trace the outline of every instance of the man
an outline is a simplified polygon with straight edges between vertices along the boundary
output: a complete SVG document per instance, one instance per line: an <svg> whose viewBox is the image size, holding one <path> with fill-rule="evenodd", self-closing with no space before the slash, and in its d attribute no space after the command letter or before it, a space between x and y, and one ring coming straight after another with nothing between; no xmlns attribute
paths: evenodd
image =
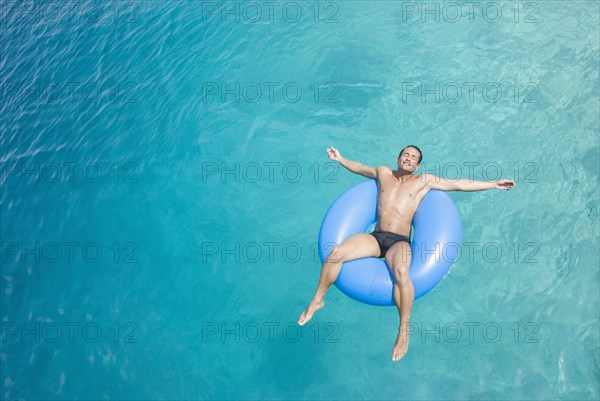
<svg viewBox="0 0 600 401"><path fill-rule="evenodd" d="M370 234L363 233L354 235L343 241L328 257L323 265L317 290L310 303L297 322L302 326L311 319L314 313L325 305L323 299L328 289L337 279L343 262L366 257L384 258L394 277L393 297L400 315L400 325L395 345L392 352L392 360L397 361L405 355L408 349L409 331L408 325L414 298L414 288L408 273L412 256L410 244L411 224L418 205L430 189L450 191L479 191L493 189L509 190L516 185L514 181L504 179L496 181L448 180L429 174L413 175L419 167L423 157L421 150L416 146L410 145L402 149L397 159L398 170L392 170L386 166L371 167L343 158L338 150L332 147L327 149L328 157L352 172L378 181L377 220L375 231Z"/></svg>

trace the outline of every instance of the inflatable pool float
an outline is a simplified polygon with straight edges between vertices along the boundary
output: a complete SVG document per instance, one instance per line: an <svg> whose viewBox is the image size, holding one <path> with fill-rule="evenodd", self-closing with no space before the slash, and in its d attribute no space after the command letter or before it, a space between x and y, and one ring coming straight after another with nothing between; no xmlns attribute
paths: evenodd
<svg viewBox="0 0 600 401"><path fill-rule="evenodd" d="M458 253L461 237L461 223L459 214L455 204L446 192L438 190L430 190L422 200L415 213L413 220L413 237L411 241L412 257L409 274L414 286L416 300L433 289L448 273ZM366 233L376 220L377 196L377 181L371 178L352 187L339 196L326 213L319 231L319 255L322 264L333 249L347 238L358 233ZM345 262L335 283L336 287L352 299L371 305L389 306L393 305L393 277L387 267L385 260L371 257Z"/></svg>

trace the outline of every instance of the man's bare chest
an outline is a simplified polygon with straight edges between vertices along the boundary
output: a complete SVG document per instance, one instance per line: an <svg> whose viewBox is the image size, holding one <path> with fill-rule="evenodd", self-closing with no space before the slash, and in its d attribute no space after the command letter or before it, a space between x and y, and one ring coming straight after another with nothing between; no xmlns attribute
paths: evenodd
<svg viewBox="0 0 600 401"><path fill-rule="evenodd" d="M380 196L389 199L395 199L399 200L409 198L416 198L418 194L424 187L414 180L410 182L404 183L399 183L392 180L380 180Z"/></svg>

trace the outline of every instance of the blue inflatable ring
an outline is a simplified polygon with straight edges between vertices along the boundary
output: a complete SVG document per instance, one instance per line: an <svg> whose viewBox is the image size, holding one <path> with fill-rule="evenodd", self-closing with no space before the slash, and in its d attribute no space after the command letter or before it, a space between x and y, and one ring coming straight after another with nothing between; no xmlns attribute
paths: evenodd
<svg viewBox="0 0 600 401"><path fill-rule="evenodd" d="M415 299L420 298L434 288L448 273L457 255L461 237L461 220L456 206L448 194L439 190L430 190L422 200L416 211L413 221L413 235L411 247L413 253L409 273L415 289ZM377 180L370 179L352 187L339 196L326 213L319 232L319 254L322 264L333 249L347 238L358 233L366 233L369 227L376 221L377 193ZM338 289L351 298L370 305L393 306L393 278L388 269L384 259L369 257L345 262L335 283Z"/></svg>

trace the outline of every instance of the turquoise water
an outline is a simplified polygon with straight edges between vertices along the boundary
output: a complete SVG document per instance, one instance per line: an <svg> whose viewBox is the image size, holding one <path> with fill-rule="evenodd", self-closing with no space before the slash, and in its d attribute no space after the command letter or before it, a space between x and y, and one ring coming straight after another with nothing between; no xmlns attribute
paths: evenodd
<svg viewBox="0 0 600 401"><path fill-rule="evenodd" d="M599 244L599 4L592 1L499 2L435 3L378 1L246 3L126 1L107 3L75 2L63 7L42 2L3 2L0 52L1 239L2 243L0 377L1 399L53 399L370 400L411 399L597 400L600 396ZM451 177L516 179L515 190L452 194L463 219L463 254L439 287L414 303L409 353L398 364L390 361L398 320L396 309L357 304L332 287L323 310L302 330L294 324L315 290L320 267L315 246L323 214L341 192L364 179L330 163L324 150L333 144L347 159L393 167L399 149L409 143L419 144L424 154L423 170Z"/></svg>

